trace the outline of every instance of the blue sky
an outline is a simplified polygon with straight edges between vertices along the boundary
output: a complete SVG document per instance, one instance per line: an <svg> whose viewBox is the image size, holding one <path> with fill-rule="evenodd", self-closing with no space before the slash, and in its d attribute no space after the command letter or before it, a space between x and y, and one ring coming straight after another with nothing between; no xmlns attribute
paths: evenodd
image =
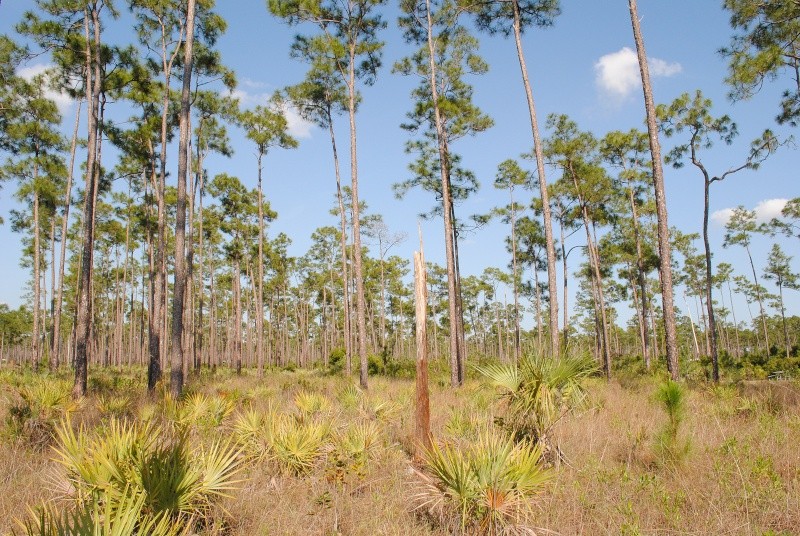
<svg viewBox="0 0 800 536"><path fill-rule="evenodd" d="M523 39L541 125L549 113L564 113L598 137L615 129L643 128L643 108L626 1L562 1L563 12L551 29L530 31ZM782 83L769 84L751 101L730 104L724 82L726 64L716 51L728 43L731 34L727 16L717 0L641 0L639 7L657 103L669 102L682 93L699 89L715 103L714 114L728 113L737 123L741 134L730 147L717 146L704 156L704 162L715 175L743 161L751 140L768 126L784 137L794 133L775 124ZM374 86L365 88L357 120L361 196L372 213L381 213L392 232L406 231L411 238L391 252L409 259L416 246L417 214L430 209L433 197L415 191L398 201L390 186L409 177L404 149L407 133L399 128L412 104L408 95L416 81L390 73L392 64L410 51L396 26L397 8L393 3L383 11L386 19L384 65ZM495 127L477 137L456 142L453 149L463 155L465 166L475 172L482 185L479 192L456 209L460 216L485 212L506 202L506 194L491 187L498 163L531 150L531 135L513 40L480 35L480 52L491 66L488 74L472 79L476 103L495 120ZM335 188L328 134L293 118L291 126L301 145L295 150L273 150L265 159L265 194L279 215L268 233L286 232L293 240L292 255L305 253L314 228L337 223L328 211L333 205ZM302 80L306 66L287 57L293 34L313 28L288 28L269 16L263 0L220 0L218 10L229 22L228 33L218 41L225 62L236 71L240 85L237 92L246 106L262 102L275 90ZM741 204L766 216L780 208L780 200L800 196L800 183L797 179L798 150L787 147L770 159L757 171L743 171L712 188L712 212L720 212L710 228L716 262L731 262L739 274L746 269L741 251L721 249L724 211ZM702 223L702 179L696 170L665 168L670 223L685 232L700 232ZM508 227L497 222L463 239L460 249L463 274L478 274L487 266L503 267L509 262L503 241ZM0 227L0 242L7 254L0 258L0 302L21 303L28 275L19 268L19 239L6 224ZM207 163L211 175L224 171L239 176L249 186L255 185L255 155L240 132L231 133L235 154L232 159L212 158ZM422 223L427 259L444 264L443 226L440 219ZM5 0L0 7L0 32L8 32L31 1ZM108 36L117 41L132 40L129 18L113 25ZM0 192L0 213L8 221L14 186L7 183ZM793 268L800 272L798 241L777 237L785 251L794 257ZM340 155L346 155L348 135L346 116L336 124ZM763 267L772 239L762 238L753 249L757 265ZM800 313L800 292L787 291L789 312ZM42 56L26 67L34 71L47 62ZM66 123L72 120L70 104L64 103ZM549 182L558 178L555 170L547 169ZM341 174L349 178L346 156ZM569 246L583 243L576 233ZM661 139L665 152L674 142Z"/></svg>

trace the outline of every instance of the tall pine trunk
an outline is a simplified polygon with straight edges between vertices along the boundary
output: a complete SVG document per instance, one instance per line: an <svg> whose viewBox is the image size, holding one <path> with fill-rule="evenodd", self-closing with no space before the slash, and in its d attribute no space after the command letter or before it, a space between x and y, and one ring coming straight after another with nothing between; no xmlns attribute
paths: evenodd
<svg viewBox="0 0 800 536"><path fill-rule="evenodd" d="M98 143L100 127L98 117L102 87L100 58L101 40L99 5L93 4L86 7L84 26L86 42L86 84L87 114L87 156L85 182L85 200L83 219L83 234L81 252L81 268L78 286L75 338L75 376L72 394L76 398L84 396L87 391L88 365L91 329L92 325L91 292L95 221L95 203L99 163ZM90 38L90 26L93 31Z"/></svg>
<svg viewBox="0 0 800 536"><path fill-rule="evenodd" d="M189 124L191 104L190 100L191 78L193 63L193 49L196 0L188 0L186 11L186 36L184 46L184 68L179 125L178 175L175 240L173 305L172 310L172 333L170 391L175 400L182 394L184 379L183 368L184 360L183 330L186 280L186 250L185 246L188 160L188 152L190 136Z"/></svg>
<svg viewBox="0 0 800 536"><path fill-rule="evenodd" d="M656 205L660 279L667 364L671 377L676 382L679 378L679 372L676 323L675 316L671 259L671 247L669 239L668 213L666 204L662 160L655 109L646 54L640 27L636 0L629 0L629 8L633 32L636 45L644 96L650 147L652 158L652 172Z"/></svg>
<svg viewBox="0 0 800 536"><path fill-rule="evenodd" d="M514 18L513 28L519 63L527 100L534 145L534 150L542 204L546 249L548 280L549 308L549 322L551 346L551 352L554 357L559 351L558 286L556 275L556 258L548 189L544 167L544 159L534 100L521 40L521 14L518 0L512 0L512 6Z"/></svg>

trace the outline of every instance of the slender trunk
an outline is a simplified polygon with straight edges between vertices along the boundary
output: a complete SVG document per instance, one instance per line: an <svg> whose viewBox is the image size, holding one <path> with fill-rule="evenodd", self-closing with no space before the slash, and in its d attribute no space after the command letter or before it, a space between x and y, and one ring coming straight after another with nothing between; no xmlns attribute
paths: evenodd
<svg viewBox="0 0 800 536"><path fill-rule="evenodd" d="M786 321L785 312L783 292L783 280L779 278L778 281L779 295L779 299L781 315L784 338L786 357L788 360L790 357L790 352L789 335Z"/></svg>
<svg viewBox="0 0 800 536"><path fill-rule="evenodd" d="M87 154L85 188L86 199L83 217L83 235L81 253L81 270L78 285L77 314L75 333L75 377L72 394L76 398L84 396L87 390L88 359L91 328L91 295L92 267L94 243L95 215L96 175L100 164L97 150L100 126L98 120L98 112L102 86L100 60L100 33L99 7L95 4L85 10L86 67L87 131ZM90 40L90 17L93 28L93 40Z"/></svg>
<svg viewBox="0 0 800 536"><path fill-rule="evenodd" d="M511 189L511 233L513 284L514 301L515 331L514 335L515 351L515 361L519 360L521 352L520 345L521 341L520 328L519 299L517 257L516 226L516 212L513 197L513 186Z"/></svg>
<svg viewBox="0 0 800 536"><path fill-rule="evenodd" d="M646 283L646 276L643 257L639 223L637 209L635 201L633 187L629 187L629 198L631 206L632 221L637 259L636 258L637 280L639 285L641 312L640 317L642 337L642 348L644 361L647 369L649 370L651 365L651 360L649 344L649 329L647 313L648 305L648 299Z"/></svg>
<svg viewBox="0 0 800 536"><path fill-rule="evenodd" d="M457 387L463 384L463 376L462 359L460 354L461 348L458 317L454 235L454 226L449 173L449 151L447 145L447 135L440 110L436 75L435 52L433 38L433 27L430 0L426 0L427 30L427 39L429 62L429 81L433 106L440 164L440 172L442 187L442 196L447 266L450 336L450 352L451 386Z"/></svg>
<svg viewBox="0 0 800 536"><path fill-rule="evenodd" d="M32 360L33 370L38 371L40 365L41 355L41 325L40 321L41 315L41 258L39 209L38 180L38 163L36 163L33 172L33 286L33 325L32 348L33 353ZM35 156L38 162L38 150Z"/></svg>
<svg viewBox="0 0 800 536"><path fill-rule="evenodd" d="M757 300L759 305L760 315L764 337L764 342L765 356L770 356L770 346L766 320L766 316L763 303L763 299L761 291L761 287L758 279L756 270L748 243L745 247L749 260L753 275L754 286Z"/></svg>
<svg viewBox="0 0 800 536"><path fill-rule="evenodd" d="M569 171L581 208L587 240L587 246L592 274L594 278L596 299L595 301L597 314L600 321L601 333L599 333L602 346L604 371L608 380L611 378L611 366L608 325L604 297L602 277L599 266L600 262L599 255L593 238L591 229L593 224L588 212L586 203L581 193L576 174L571 165L569 165Z"/></svg>
<svg viewBox="0 0 800 536"><path fill-rule="evenodd" d="M712 267L711 252L709 240L708 229L710 198L710 179L705 169L700 168L704 175L704 205L703 236L705 255L706 280L705 284L707 315L708 313L708 331L707 335L709 344L712 363L712 380L719 383L718 344L718 339L715 314L713 306L712 285Z"/></svg>
<svg viewBox="0 0 800 536"><path fill-rule="evenodd" d="M342 192L339 161L332 119L329 113L328 118L328 124L332 149L336 182L336 191L340 222L340 239L342 274L342 282L343 300L342 304L343 314L343 324L346 361L346 375L349 377L352 373L352 348L351 344L352 338L351 334L352 330L350 321L351 303L349 292L348 264L347 259L347 230L346 215Z"/></svg>
<svg viewBox="0 0 800 536"><path fill-rule="evenodd" d="M184 363L184 348L183 333L186 281L186 249L185 245L188 160L188 152L190 135L189 126L191 104L190 100L191 80L193 65L193 50L195 15L195 0L188 0L186 11L186 34L184 46L184 66L179 125L178 167L174 267L174 290L173 295L170 391L173 397L177 399L183 391L184 377L183 367Z"/></svg>
<svg viewBox="0 0 800 536"><path fill-rule="evenodd" d="M234 265L234 271L232 275L233 283L234 305L235 309L233 323L233 356L235 363L236 374L240 376L242 368L242 319L241 296L241 271L238 259Z"/></svg>
<svg viewBox="0 0 800 536"><path fill-rule="evenodd" d="M536 321L537 325L537 347L538 352L542 352L543 348L543 334L542 315L541 311L542 307L541 302L541 294L539 284L538 273L535 264L533 268L534 284ZM566 339L566 328L565 330L565 341Z"/></svg>
<svg viewBox="0 0 800 536"><path fill-rule="evenodd" d="M667 365L671 378L676 382L679 378L679 371L676 324L674 307L673 284L671 261L671 250L662 161L654 103L646 54L638 16L636 0L629 0L629 8L642 82L652 160L654 190L656 205L660 279L662 295L662 303Z"/></svg>
<svg viewBox="0 0 800 536"><path fill-rule="evenodd" d="M356 139L356 124L355 120L356 104L355 69L355 61L356 57L355 44L350 42L348 70L348 107L350 127L351 186L352 206L352 218L354 245L353 257L354 273L356 288L356 315L358 338L358 349L360 365L359 383L362 389L368 389L368 372L365 295L363 274L360 223L360 212L358 190L357 150Z"/></svg>
<svg viewBox="0 0 800 536"><path fill-rule="evenodd" d="M264 245L264 221L263 198L262 175L262 161L263 153L259 151L258 158L258 207L259 225L258 248L258 279L255 291L257 292L256 301L256 337L257 345L256 347L259 376L263 376L264 372L263 322L264 316L263 293L264 265L263 267Z"/></svg>
<svg viewBox="0 0 800 536"><path fill-rule="evenodd" d="M561 213L561 217L559 218L560 236L561 240L560 244L561 248L563 285L563 350L566 352L569 340L570 327L569 322L568 297L568 279L569 281L567 266L567 253L565 245L564 220L565 214L562 206Z"/></svg>
<svg viewBox="0 0 800 536"><path fill-rule="evenodd" d="M696 333L695 324L693 320L690 307L684 291L684 299L686 306L687 312L690 322L691 329L693 337L695 354L695 359L699 359L700 352L698 339Z"/></svg>
<svg viewBox="0 0 800 536"><path fill-rule="evenodd" d="M52 358L51 365L55 370L60 366L60 338L64 283L65 264L67 244L67 233L69 218L69 212L71 204L71 191L73 182L75 158L77 147L79 124L83 98L77 100L75 120L70 150L70 164L67 177L67 182L64 199L64 209L61 222L61 243L59 263L58 290L55 305L53 328Z"/></svg>
<svg viewBox="0 0 800 536"><path fill-rule="evenodd" d="M727 284L729 292L729 299L734 326L734 331L736 342L736 354L737 360L741 358L741 352L740 339L738 327L738 323L736 318L732 292L730 284L730 279L728 279Z"/></svg>
<svg viewBox="0 0 800 536"><path fill-rule="evenodd" d="M514 18L513 28L519 63L527 99L534 145L534 151L537 167L537 175L539 182L542 205L546 246L546 253L548 270L549 316L551 347L552 355L557 355L559 351L558 286L556 276L556 259L549 196L544 166L544 159L534 100L521 41L521 19L519 0L511 0Z"/></svg>

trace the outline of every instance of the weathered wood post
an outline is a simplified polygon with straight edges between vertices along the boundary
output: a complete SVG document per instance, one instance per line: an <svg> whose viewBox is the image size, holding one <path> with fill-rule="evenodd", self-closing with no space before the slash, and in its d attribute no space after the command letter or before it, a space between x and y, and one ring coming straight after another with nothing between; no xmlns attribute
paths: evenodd
<svg viewBox="0 0 800 536"><path fill-rule="evenodd" d="M427 294L426 273L422 243L420 234L420 251L414 253L416 332L416 400L415 433L416 445L415 456L419 458L423 449L427 450L431 447L430 416L427 352Z"/></svg>

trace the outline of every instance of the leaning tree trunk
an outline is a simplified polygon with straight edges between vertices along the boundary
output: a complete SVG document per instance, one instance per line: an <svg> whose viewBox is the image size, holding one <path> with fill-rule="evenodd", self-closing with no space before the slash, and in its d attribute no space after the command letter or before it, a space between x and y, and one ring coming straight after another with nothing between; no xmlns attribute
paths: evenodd
<svg viewBox="0 0 800 536"><path fill-rule="evenodd" d="M549 323L552 355L557 355L559 351L558 286L556 275L556 258L552 226L551 211L544 167L544 159L534 100L522 46L521 37L520 7L518 0L512 0L512 6L514 18L513 28L518 57L529 110L530 121L534 144L534 150L542 204L545 236L548 278L549 310Z"/></svg>
<svg viewBox="0 0 800 536"><path fill-rule="evenodd" d="M656 205L660 279L662 295L662 303L667 365L671 378L676 382L679 378L679 370L677 340L671 260L671 248L669 237L668 216L664 183L662 160L656 120L655 107L650 80L648 64L638 17L636 0L629 0L629 8L639 64L644 96L650 147L652 157L653 179Z"/></svg>
<svg viewBox="0 0 800 536"><path fill-rule="evenodd" d="M340 172L337 148L333 126L331 117L329 112L327 119L331 141L334 163L336 183L336 190L340 221L340 239L342 274L342 281L343 301L342 305L343 313L343 326L346 361L346 373L349 378L352 372L352 347L351 343L352 339L351 316L351 302L349 294L349 284L347 254L347 232L346 215L342 193Z"/></svg>

